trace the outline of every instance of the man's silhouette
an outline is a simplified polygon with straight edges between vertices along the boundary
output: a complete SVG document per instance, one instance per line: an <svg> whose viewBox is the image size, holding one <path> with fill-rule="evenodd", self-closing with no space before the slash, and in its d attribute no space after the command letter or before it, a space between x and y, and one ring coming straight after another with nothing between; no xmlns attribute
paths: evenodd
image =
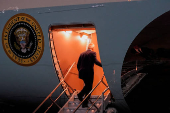
<svg viewBox="0 0 170 113"><path fill-rule="evenodd" d="M93 82L94 76L94 68L93 70L94 64L95 64L101 67L102 67L102 65L96 58L96 52L94 52L94 44L92 43L91 42L88 46L88 50L80 54L80 56L77 64L77 68L79 72L79 78L83 80L85 85L84 86L80 93L78 95L79 100L82 101L83 96L87 96L92 89ZM90 94L87 99L83 102L82 107L88 107L88 99L90 98Z"/></svg>

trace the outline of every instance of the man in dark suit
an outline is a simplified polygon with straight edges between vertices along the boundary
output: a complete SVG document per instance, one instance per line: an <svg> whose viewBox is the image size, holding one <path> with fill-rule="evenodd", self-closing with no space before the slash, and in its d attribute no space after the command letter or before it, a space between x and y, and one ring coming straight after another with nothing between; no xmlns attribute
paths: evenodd
<svg viewBox="0 0 170 113"><path fill-rule="evenodd" d="M102 67L101 61L100 63L96 58L96 52L94 52L94 44L92 43L91 42L88 46L88 50L80 54L80 56L77 64L77 68L79 72L79 78L83 80L85 85L84 86L80 93L78 95L79 100L81 101L84 99L82 99L84 95L86 97L92 89L94 74L94 69L93 71L94 64L98 65L98 66ZM88 107L88 99L90 98L90 94L87 99L83 102L82 107Z"/></svg>

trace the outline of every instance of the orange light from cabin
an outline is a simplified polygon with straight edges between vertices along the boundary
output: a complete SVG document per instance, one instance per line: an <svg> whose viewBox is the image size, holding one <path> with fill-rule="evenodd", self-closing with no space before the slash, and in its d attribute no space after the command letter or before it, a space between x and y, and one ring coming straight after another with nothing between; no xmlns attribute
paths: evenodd
<svg viewBox="0 0 170 113"><path fill-rule="evenodd" d="M87 38L85 37L77 36L77 37L81 42L83 44L87 42L88 36Z"/></svg>
<svg viewBox="0 0 170 113"><path fill-rule="evenodd" d="M93 43L95 44L95 50L97 59L100 61L100 57L98 45L96 32L93 32L93 33L89 35L89 33L81 32L82 28L80 28L79 31L75 32L74 31L70 32L62 31L56 31L58 32L53 31L54 43L55 49L57 56L58 60L60 61L59 63L63 76L67 72L70 66L75 62L77 63L80 53L86 51L88 43L92 42ZM82 90L82 89L84 85L83 80L79 79L78 74L77 66L75 64L71 70L69 74L66 79L66 82L74 89L78 90ZM93 87L100 81L103 74L104 74L103 70L104 69L100 67L95 65L94 68L94 76ZM101 83L92 94L93 95L98 95L102 93L102 92L106 87ZM107 85L107 82L105 78L104 77L104 81Z"/></svg>
<svg viewBox="0 0 170 113"><path fill-rule="evenodd" d="M85 40L89 38L88 37L87 35L83 35L82 38L83 39Z"/></svg>
<svg viewBox="0 0 170 113"><path fill-rule="evenodd" d="M71 31L61 31L63 34L64 32L64 34L67 38L70 37L71 33L73 32Z"/></svg>
<svg viewBox="0 0 170 113"><path fill-rule="evenodd" d="M71 31L65 31L67 34L71 34L73 32Z"/></svg>

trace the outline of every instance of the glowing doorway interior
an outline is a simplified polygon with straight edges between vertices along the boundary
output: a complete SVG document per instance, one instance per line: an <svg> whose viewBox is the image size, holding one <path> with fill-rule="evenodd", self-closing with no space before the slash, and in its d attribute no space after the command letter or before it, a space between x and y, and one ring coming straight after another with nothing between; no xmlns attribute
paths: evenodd
<svg viewBox="0 0 170 113"><path fill-rule="evenodd" d="M78 77L77 63L80 53L86 51L88 44L91 42L95 44L95 48L94 51L96 52L96 56L99 61L100 61L100 57L97 39L96 31L94 25L90 24L76 24L72 25L59 25L51 26L50 29L50 40L53 40L50 42L52 54L55 68L57 72L60 72L58 75L60 82L63 78L65 74L66 75L69 69L74 62L75 62L74 66L72 67L65 80L68 85L73 89L80 90L83 88L84 84L82 80ZM102 68L98 66L94 65L94 78L93 87L100 81L104 73ZM106 87L102 84L100 84L92 94L93 95L100 95ZM104 81L107 85L107 82L105 78L104 77ZM71 92L70 88L67 95ZM63 83L63 90L65 86ZM110 93L109 92L109 91L105 93L106 94ZM57 70L59 70L61 71L57 71Z"/></svg>

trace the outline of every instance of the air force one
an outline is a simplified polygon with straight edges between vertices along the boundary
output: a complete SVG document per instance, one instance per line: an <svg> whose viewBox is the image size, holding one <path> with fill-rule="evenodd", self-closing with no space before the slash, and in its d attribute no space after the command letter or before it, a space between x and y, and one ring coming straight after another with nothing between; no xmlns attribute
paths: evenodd
<svg viewBox="0 0 170 113"><path fill-rule="evenodd" d="M169 94L167 90L170 85L168 81L170 77L163 75L168 75L169 67L170 49L169 45L170 29L170 0L143 0L139 1L127 0L119 1L107 3L61 6L22 9L6 10L1 11L0 16L0 32L1 36L0 57L0 112L5 113L13 112L30 113L54 112L63 113L106 113L156 113L162 111L169 112L170 104L165 102L170 102ZM102 68L94 65L94 77L93 88L91 92L91 97L89 101L89 108L82 108L81 103L77 97L77 93L83 88L84 84L82 80L78 77L77 63L80 54L87 50L87 46L91 42L95 44L95 50L97 58L103 64ZM156 93L149 93L157 83L161 87L156 87ZM152 75L154 71L154 76Z"/></svg>

